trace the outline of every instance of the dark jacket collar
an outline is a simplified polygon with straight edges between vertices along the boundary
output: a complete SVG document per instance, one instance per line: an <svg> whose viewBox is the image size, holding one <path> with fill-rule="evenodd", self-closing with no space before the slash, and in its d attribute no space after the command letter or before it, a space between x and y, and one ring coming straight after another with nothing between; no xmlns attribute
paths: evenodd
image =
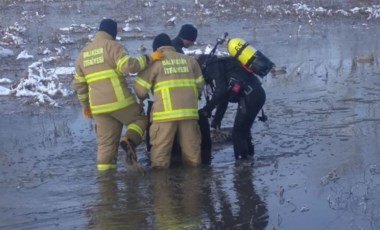
<svg viewBox="0 0 380 230"><path fill-rule="evenodd" d="M178 37L176 37L172 40L172 44L177 52L182 53L184 53L182 49L184 46L183 42L181 38L177 36Z"/></svg>

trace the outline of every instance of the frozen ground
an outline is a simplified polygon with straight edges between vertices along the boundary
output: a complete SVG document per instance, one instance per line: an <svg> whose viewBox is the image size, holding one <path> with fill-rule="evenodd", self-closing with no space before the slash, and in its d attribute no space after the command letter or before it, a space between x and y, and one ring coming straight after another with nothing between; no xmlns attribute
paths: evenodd
<svg viewBox="0 0 380 230"><path fill-rule="evenodd" d="M374 230L380 228L379 176L380 172L380 125L379 2L372 1L270 1L36 1L1 1L0 6L0 147L0 229L167 229L170 225L188 229L328 229L335 230L357 229ZM92 122L82 118L75 96L69 86L74 59L82 46L94 34L101 17L113 17L119 22L119 39L129 50L132 55L138 55L143 45L149 52L153 36L163 31L174 37L182 23L194 23L200 29L197 44L189 53L204 52L222 33L227 32L233 37L243 37L277 64L276 71L262 80L267 93L265 111L270 118L266 123L256 122L252 131L255 139L256 153L254 162L234 162L231 143L214 145L214 158L211 166L193 170L180 167L161 172L146 170L145 176L123 166L121 154L118 171L112 175L98 175L95 166L95 136ZM227 128L232 126L235 105L232 105L222 126ZM140 148L140 162L145 163L144 149Z"/></svg>

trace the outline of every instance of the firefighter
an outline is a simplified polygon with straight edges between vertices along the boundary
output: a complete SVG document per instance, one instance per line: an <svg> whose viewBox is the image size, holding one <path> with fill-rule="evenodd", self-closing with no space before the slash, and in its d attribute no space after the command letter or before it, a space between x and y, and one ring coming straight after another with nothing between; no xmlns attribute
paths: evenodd
<svg viewBox="0 0 380 230"><path fill-rule="evenodd" d="M201 135L201 160L203 164L207 165L211 164L212 157L211 156L212 142L211 144L210 127L208 117L203 117L200 113L199 120L198 122L200 127ZM184 24L181 28L176 38L172 39L172 44L178 53L184 53L182 47L188 48L193 45L197 37L198 33L197 29L193 25L189 24ZM171 166L175 166L180 165L182 161L181 158L181 150L178 142L178 138L176 137L174 138L171 154ZM147 132L146 133L146 137L147 151L150 152L151 144L150 146L149 131L150 124L148 124ZM148 107L147 111L149 114L151 107L151 101L148 101Z"/></svg>
<svg viewBox="0 0 380 230"><path fill-rule="evenodd" d="M151 147L150 154L151 166L154 168L168 168L170 164L171 151L176 132L178 136L178 141L181 148L182 156L182 161L185 165L194 166L198 166L201 162L200 147L201 138L198 122L199 117L198 112L198 100L204 81L200 67L194 58L177 52L172 45L170 38L167 34L162 33L155 37L152 47L154 51L161 51L164 55L164 59L156 62L150 67L139 73L135 79L134 88L136 95L142 100L147 98L151 90L153 91L153 103L150 116L151 117L150 138Z"/></svg>
<svg viewBox="0 0 380 230"><path fill-rule="evenodd" d="M116 168L116 163L119 143L123 125L127 126L127 131L120 144L127 153L127 159L136 159L134 150L136 146L142 142L142 137L147 125L147 119L141 106L135 102L135 98L127 87L125 76L129 73L137 72L145 68L153 61L164 58L161 52L153 52L149 55L141 56L133 58L126 54L124 47L115 41L117 33L117 23L111 19L103 19L93 41L86 45L81 51L75 62L75 74L72 85L76 92L85 118L94 118L96 126L97 152L97 169L100 171Z"/></svg>
<svg viewBox="0 0 380 230"><path fill-rule="evenodd" d="M265 92L261 85L261 82L256 75L248 71L242 65L236 58L231 56L225 57L213 57L209 60L207 55L202 55L197 59L201 66L207 61L206 67L203 71L207 83L213 84L214 92L210 99L200 111L205 116L211 117L212 111L217 107L217 111L211 126L215 128L219 127L229 102L238 103L238 105L232 132L233 146L235 159L246 159L250 156L254 156L254 146L252 142L251 130L254 121L257 115L262 108L265 102L266 96Z"/></svg>
<svg viewBox="0 0 380 230"><path fill-rule="evenodd" d="M211 163L212 158L211 155L212 144L211 141L210 126L208 118L203 116L199 113L199 120L198 122L200 127L201 135L201 155L202 163L206 165L212 164ZM198 30L191 24L184 24L181 28L177 36L172 40L172 44L175 48L178 53L184 53L183 48L188 48L193 45L197 38ZM175 139L172 150L172 165L176 165L180 161L181 151L178 145L178 141Z"/></svg>
<svg viewBox="0 0 380 230"><path fill-rule="evenodd" d="M184 24L181 28L177 36L172 40L172 44L175 48L177 52L182 53L184 53L183 48L188 48L193 45L197 38L198 32L196 28L193 25L189 24Z"/></svg>

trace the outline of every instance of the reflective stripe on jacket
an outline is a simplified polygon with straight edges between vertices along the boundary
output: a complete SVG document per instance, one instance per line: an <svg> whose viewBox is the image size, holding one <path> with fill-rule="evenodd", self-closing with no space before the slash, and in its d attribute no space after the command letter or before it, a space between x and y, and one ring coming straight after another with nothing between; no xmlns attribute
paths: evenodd
<svg viewBox="0 0 380 230"><path fill-rule="evenodd" d="M135 98L127 87L125 76L130 73L135 73L145 68L150 60L145 56L141 56L133 58L126 54L123 46L114 41L111 36L107 33L100 31L95 36L94 41L85 46L81 51L75 63L75 74L72 85L77 93L80 102L82 106L86 105L90 105L92 114L98 114L110 112L126 107L136 102Z"/></svg>
<svg viewBox="0 0 380 230"><path fill-rule="evenodd" d="M197 62L194 58L176 52L173 46L164 46L157 49L163 52L165 57L162 61L157 61L149 68L139 73L135 80L134 89L137 96L142 99L146 98L151 90L153 90L154 96L154 100L152 108L152 115L151 117L153 121L165 121L191 119L198 119L198 99L204 84L204 81L201 70Z"/></svg>

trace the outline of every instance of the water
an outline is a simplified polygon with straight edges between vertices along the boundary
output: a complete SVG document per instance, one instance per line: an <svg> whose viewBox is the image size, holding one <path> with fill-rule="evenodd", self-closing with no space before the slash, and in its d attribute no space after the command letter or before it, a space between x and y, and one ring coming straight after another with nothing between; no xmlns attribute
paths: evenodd
<svg viewBox="0 0 380 230"><path fill-rule="evenodd" d="M196 23L199 29L198 44L193 48L200 49L209 44L213 45L217 37L228 31L231 37L242 37L261 51L280 67L286 68L286 73L266 76L262 81L268 97L264 110L270 119L266 123L256 122L252 130L256 152L254 162L235 162L231 143L215 144L212 165L194 169L177 167L166 170L149 170L143 145L138 149L140 162L145 166L145 176L123 165L123 155L120 151L117 172L99 175L95 168L96 146L93 122L83 119L74 95L58 100L62 108L53 108L24 103L29 100L12 96L1 97L0 134L0 229L165 229L176 226L180 229L371 229L380 228L379 189L379 103L380 81L378 26L375 22L356 17L314 17L309 20L306 16L272 17L266 14L249 18L241 12L242 18L208 16L201 20L185 12L198 12L193 2L176 3L156 1L151 8L132 1L132 8L122 5L114 11L112 5L96 1L91 4L87 1L67 1L51 3L1 4L1 18L25 11L29 12L20 20L29 27L26 47L14 47L15 50L62 47L55 39L60 27L68 27L73 23L87 23L96 26L101 16L114 16L121 22L131 15L143 15L145 20L131 23L144 29L140 34L119 33L131 37L120 42L127 46L133 56L138 54L138 47L142 44L149 48L154 34L165 31L174 37L180 26L164 27L165 21L171 17L170 12L183 8L189 10L179 14L178 25L189 21ZM26 75L26 68L32 60L16 61L12 58L5 58L0 65L4 74L15 82ZM72 33L75 43L65 45L65 58L53 66L72 66L75 56L91 32ZM225 128L232 127L235 105L231 105L223 122ZM312 4L329 4L333 7L342 2L355 5L353 1L308 1ZM233 0L227 7L214 6L218 13L235 8ZM60 80L68 87L72 76L62 76ZM8 16L11 25L18 18ZM250 1L241 1L241 5L250 5ZM36 11L47 16L37 18ZM372 55L374 61L365 61ZM37 30L50 32L40 34ZM39 20L31 23L30 18ZM46 43L39 43L42 38Z"/></svg>

